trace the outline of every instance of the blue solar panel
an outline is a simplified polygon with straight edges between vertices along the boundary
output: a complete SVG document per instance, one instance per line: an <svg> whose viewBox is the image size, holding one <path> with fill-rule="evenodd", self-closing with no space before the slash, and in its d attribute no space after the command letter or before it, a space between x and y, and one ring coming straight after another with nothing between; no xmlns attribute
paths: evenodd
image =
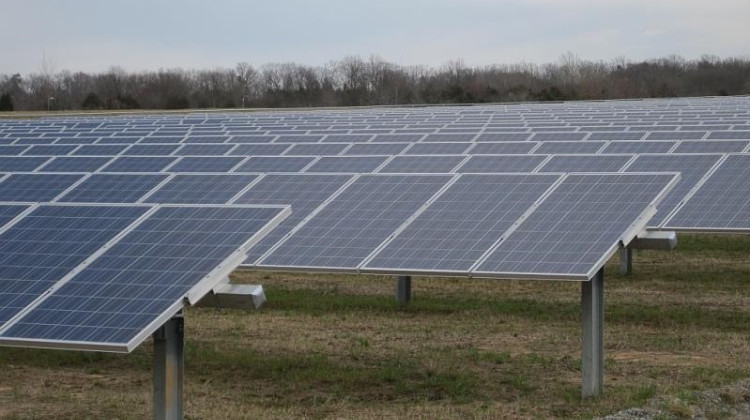
<svg viewBox="0 0 750 420"><path fill-rule="evenodd" d="M315 144L296 144L286 151L285 155L300 155L304 156L317 155L337 155L343 151L349 144L333 143L317 143Z"/></svg>
<svg viewBox="0 0 750 420"><path fill-rule="evenodd" d="M0 183L0 201L11 202L42 202L51 201L83 177L83 175L71 174L12 174Z"/></svg>
<svg viewBox="0 0 750 420"><path fill-rule="evenodd" d="M455 171L461 173L476 173L531 172L543 162L546 156L540 155L479 155L473 156Z"/></svg>
<svg viewBox="0 0 750 420"><path fill-rule="evenodd" d="M750 205L747 200L750 195L750 155L730 155L710 176L705 182L695 193L666 223L666 227L682 230L726 231L741 230L747 230L750 225Z"/></svg>
<svg viewBox="0 0 750 420"><path fill-rule="evenodd" d="M115 156L119 154L129 146L125 145L103 145L95 144L93 145L83 145L78 148L72 152L72 155L83 156Z"/></svg>
<svg viewBox="0 0 750 420"><path fill-rule="evenodd" d="M348 156L334 157L326 156L321 158L305 171L307 172L332 173L368 173L373 171L384 162L387 160L388 156L376 156Z"/></svg>
<svg viewBox="0 0 750 420"><path fill-rule="evenodd" d="M428 155L432 154L441 155L462 154L474 143L457 143L453 142L433 143L422 142L413 144L405 153L407 155Z"/></svg>
<svg viewBox="0 0 750 420"><path fill-rule="evenodd" d="M617 249L621 240L635 228L643 228L647 220L641 218L649 206L656 201L673 179L675 175L659 174L608 174L604 175L570 175L549 194L545 199L471 274L479 276L493 276L509 278L566 278L585 281L590 279Z"/></svg>
<svg viewBox="0 0 750 420"><path fill-rule="evenodd" d="M350 269L355 268L417 210L423 205L450 180L452 176L440 175L396 175L392 176L374 175L363 175L352 183L283 243L260 262L259 266L307 267Z"/></svg>
<svg viewBox="0 0 750 420"><path fill-rule="evenodd" d="M72 152L78 146L72 145L35 145L28 148L23 154L25 156L57 156L66 155Z"/></svg>
<svg viewBox="0 0 750 420"><path fill-rule="evenodd" d="M70 156L58 156L51 160L46 164L40 168L40 171L47 172L93 172L100 168L114 158L110 157L71 156Z"/></svg>
<svg viewBox="0 0 750 420"><path fill-rule="evenodd" d="M442 272L467 272L521 216L529 208L559 179L560 175L464 175L449 187L421 214L381 250L364 266L362 270L401 270L409 272L437 271Z"/></svg>
<svg viewBox="0 0 750 420"><path fill-rule="evenodd" d="M232 144L185 144L173 154L183 156L195 156L224 155L231 151L236 145Z"/></svg>
<svg viewBox="0 0 750 420"><path fill-rule="evenodd" d="M29 206L23 205L18 205L0 204L0 229L20 214L25 210L29 208Z"/></svg>
<svg viewBox="0 0 750 420"><path fill-rule="evenodd" d="M252 175L233 175L229 174L207 175L192 175L178 174L163 185L146 199L145 202L154 203L199 204L225 204L255 180L258 176Z"/></svg>
<svg viewBox="0 0 750 420"><path fill-rule="evenodd" d="M494 154L527 154L539 143L533 142L497 142L491 143L488 142L484 143L478 143L468 152L473 155Z"/></svg>
<svg viewBox="0 0 750 420"><path fill-rule="evenodd" d="M393 155L401 153L408 145L407 143L363 143L359 144L355 144L344 152L344 155Z"/></svg>
<svg viewBox="0 0 750 420"><path fill-rule="evenodd" d="M188 156L182 158L176 163L168 168L168 172L228 172L233 168L243 161L244 158L236 156L206 156L198 157Z"/></svg>
<svg viewBox="0 0 750 420"><path fill-rule="evenodd" d="M216 275L224 275L237 264L229 260L241 255L243 249L250 245L284 216L279 208L205 207L165 207L158 210L124 236L119 241L11 326L1 337L2 341L44 340L52 347L79 346L109 347L112 351L130 351L180 309L186 296L200 292L199 298L221 279Z"/></svg>
<svg viewBox="0 0 750 420"><path fill-rule="evenodd" d="M538 171L543 172L618 172L632 157L632 155L555 155Z"/></svg>
<svg viewBox="0 0 750 420"><path fill-rule="evenodd" d="M449 173L464 160L466 156L453 155L447 156L438 155L424 156L412 155L414 156L396 156L378 171L382 173Z"/></svg>
<svg viewBox="0 0 750 420"><path fill-rule="evenodd" d="M100 171L105 172L159 172L177 160L177 157L155 156L156 157L136 156L123 156L115 158L115 159Z"/></svg>
<svg viewBox="0 0 750 420"><path fill-rule="evenodd" d="M37 298L127 227L148 209L143 207L83 206L67 206L43 205L30 213L0 235L0 258L4 263L0 265L0 327L11 318Z"/></svg>
<svg viewBox="0 0 750 420"><path fill-rule="evenodd" d="M315 160L315 157L287 156L255 156L250 158L240 166L233 171L235 172L298 172Z"/></svg>
<svg viewBox="0 0 750 420"><path fill-rule="evenodd" d="M270 156L283 154L292 145L284 144L240 144L230 152L230 155L251 156Z"/></svg>
<svg viewBox="0 0 750 420"><path fill-rule="evenodd" d="M171 154L181 146L173 144L136 144L121 153L122 155L139 156L165 156Z"/></svg>
<svg viewBox="0 0 750 420"><path fill-rule="evenodd" d="M168 175L156 174L93 174L59 199L60 202L118 203L134 203L168 177Z"/></svg>
<svg viewBox="0 0 750 420"><path fill-rule="evenodd" d="M649 226L657 226L661 224L671 211L675 209L687 194L720 159L722 155L640 155L627 167L626 172L642 172L658 170L680 172L681 177L678 183L661 202L658 207L658 213L649 221Z"/></svg>
<svg viewBox="0 0 750 420"><path fill-rule="evenodd" d="M292 213L289 217L251 249L248 255L247 263L252 264L314 210L350 180L353 176L347 175L305 174L267 174L233 203L240 204L289 205L293 208Z"/></svg>
<svg viewBox="0 0 750 420"><path fill-rule="evenodd" d="M0 148L0 156L15 156L19 155L26 150L30 148L30 146L25 146L5 145Z"/></svg>

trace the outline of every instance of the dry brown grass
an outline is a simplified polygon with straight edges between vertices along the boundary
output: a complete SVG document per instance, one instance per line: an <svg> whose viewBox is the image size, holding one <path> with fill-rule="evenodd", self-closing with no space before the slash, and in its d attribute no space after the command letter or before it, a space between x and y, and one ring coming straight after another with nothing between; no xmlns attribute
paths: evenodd
<svg viewBox="0 0 750 420"><path fill-rule="evenodd" d="M264 284L270 301L263 310L251 313L233 310L193 309L187 310L186 414L193 419L240 418L493 418L586 418L637 405L652 397L672 395L720 386L750 376L749 258L750 240L743 237L681 237L682 249L672 253L645 252L636 256L636 274L624 278L614 274L614 266L607 267L606 394L598 399L580 400L580 358L579 285L574 283L510 282L458 279L414 279L414 303L401 309L393 303L394 281L389 277L238 272L234 281ZM129 355L85 355L81 353L9 349L0 349L0 418L142 418L150 416L151 371L150 342ZM684 407L676 402L668 408L676 415L684 415Z"/></svg>

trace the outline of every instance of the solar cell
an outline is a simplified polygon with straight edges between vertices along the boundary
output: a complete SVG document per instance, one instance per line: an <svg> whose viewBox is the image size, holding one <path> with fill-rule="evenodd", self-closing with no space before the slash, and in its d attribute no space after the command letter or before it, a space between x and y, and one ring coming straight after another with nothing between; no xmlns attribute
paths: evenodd
<svg viewBox="0 0 750 420"><path fill-rule="evenodd" d="M441 175L398 175L394 176L372 175L362 175L348 186L277 248L261 260L259 266L302 267L313 267L333 269L354 269L418 209L451 180L451 176Z"/></svg>
<svg viewBox="0 0 750 420"><path fill-rule="evenodd" d="M168 177L168 175L163 174L98 174L93 174L64 195L57 201L64 202L103 203L134 203Z"/></svg>
<svg viewBox="0 0 750 420"><path fill-rule="evenodd" d="M720 231L747 230L750 225L750 204L747 199L750 195L750 155L731 155L709 176L705 182L664 225L670 229L681 230Z"/></svg>
<svg viewBox="0 0 750 420"><path fill-rule="evenodd" d="M15 173L0 181L0 202L42 202L51 201L83 177L81 174L31 174Z"/></svg>
<svg viewBox="0 0 750 420"><path fill-rule="evenodd" d="M435 155L425 156L414 155L410 156L396 156L378 171L381 173L449 173L464 160L467 156L453 155Z"/></svg>
<svg viewBox="0 0 750 420"><path fill-rule="evenodd" d="M29 206L23 205L0 204L0 228L5 226L8 223L21 214L21 213L29 208Z"/></svg>
<svg viewBox="0 0 750 420"><path fill-rule="evenodd" d="M653 132L649 134L646 138L646 140L689 140L693 139L697 140L702 139L706 134L705 130L698 132Z"/></svg>
<svg viewBox="0 0 750 420"><path fill-rule="evenodd" d="M347 183L353 177L349 175L306 174L267 174L233 203L237 204L284 205L290 205L293 210L292 214L275 229L269 233L254 247L249 251L246 263L251 265L326 200Z"/></svg>
<svg viewBox="0 0 750 420"><path fill-rule="evenodd" d="M456 134L428 134L423 141L426 142L471 142L476 136L476 132L469 134L454 133ZM471 131L476 131L475 129Z"/></svg>
<svg viewBox="0 0 750 420"><path fill-rule="evenodd" d="M228 141L230 143L269 143L274 140L277 136L269 135L236 135L231 137Z"/></svg>
<svg viewBox="0 0 750 420"><path fill-rule="evenodd" d="M26 145L21 146L11 145L3 145L0 149L0 156L16 156L22 154L26 150L31 147Z"/></svg>
<svg viewBox="0 0 750 420"><path fill-rule="evenodd" d="M559 179L560 175L464 175L449 187L402 231L362 267L362 271L383 271L391 273L402 271L411 273L424 272L451 272L466 273L525 212Z"/></svg>
<svg viewBox="0 0 750 420"><path fill-rule="evenodd" d="M569 176L552 191L526 219L522 222L472 271L472 275L492 277L589 280L618 248L620 241L630 241L626 238L645 226L649 207L656 203L675 176L667 174L582 174Z"/></svg>
<svg viewBox="0 0 750 420"><path fill-rule="evenodd" d="M211 175L207 174L190 175L186 174L177 174L162 185L145 199L144 202L153 203L186 204L225 204L253 182L258 176L252 175L218 174Z"/></svg>
<svg viewBox="0 0 750 420"><path fill-rule="evenodd" d="M553 132L536 132L530 140L537 141L579 141L584 140L588 133L582 133L578 132L574 133L559 132L561 133Z"/></svg>
<svg viewBox="0 0 750 420"><path fill-rule="evenodd" d="M750 131L726 131L718 132L714 131L709 133L707 139L711 140L720 139L745 139L750 140Z"/></svg>
<svg viewBox="0 0 750 420"><path fill-rule="evenodd" d="M626 172L641 172L654 170L680 172L682 176L675 186L660 203L658 207L658 212L649 222L649 227L659 226L664 220L679 204L685 196L720 159L721 155L644 155L639 156L626 168Z"/></svg>
<svg viewBox="0 0 750 420"><path fill-rule="evenodd" d="M380 134L375 137L371 142L387 143L400 142L404 142L408 143L417 142L426 136L419 134Z"/></svg>
<svg viewBox="0 0 750 420"><path fill-rule="evenodd" d="M45 298L36 306L10 326L0 337L3 342L59 348L105 349L124 352L131 351L172 316L180 310L186 298L194 303L235 266L246 250L289 213L279 208L215 207L161 207L120 239L100 256Z"/></svg>
<svg viewBox="0 0 750 420"><path fill-rule="evenodd" d="M21 219L7 230L0 234L0 258L4 263L0 265L0 327L65 276L91 256L97 250L143 215L147 209L142 207L77 206L42 205ZM17 211L19 207L14 207L9 212Z"/></svg>
<svg viewBox="0 0 750 420"><path fill-rule="evenodd" d="M374 136L365 134L366 135L341 134L332 134L334 135L329 135L324 138L322 142L329 142L352 143L361 143L370 141Z"/></svg>
<svg viewBox="0 0 750 420"><path fill-rule="evenodd" d="M280 135L275 141L275 143L311 143L311 142L315 143L320 141L324 137L321 135Z"/></svg>
<svg viewBox="0 0 750 420"><path fill-rule="evenodd" d="M481 134L477 137L476 141L479 142L519 142L528 140L531 135L530 133L524 133L503 133Z"/></svg>
<svg viewBox="0 0 750 420"><path fill-rule="evenodd" d="M237 156L185 156L171 166L167 167L165 171L172 172L227 172L242 162L245 158Z"/></svg>

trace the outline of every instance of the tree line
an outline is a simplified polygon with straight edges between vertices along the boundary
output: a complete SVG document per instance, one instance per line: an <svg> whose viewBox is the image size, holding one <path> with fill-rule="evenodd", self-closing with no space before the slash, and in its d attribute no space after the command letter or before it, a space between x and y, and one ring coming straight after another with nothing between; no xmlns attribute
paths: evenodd
<svg viewBox="0 0 750 420"><path fill-rule="evenodd" d="M468 66L461 60L453 60L439 67L397 65L376 56L365 59L358 56L349 56L322 66L311 66L294 63L267 64L256 67L242 61L233 68L206 70L164 69L157 71L128 72L118 66L100 73L55 71L43 65L41 71L28 74L0 75L0 110L82 110L229 108L254 107L312 107L384 105L472 103L612 99L658 97L733 95L750 93L750 58L722 58L707 55L693 61L676 56L636 62L620 58L608 62L583 60L571 53L566 53L553 63L539 65L526 63L482 66Z"/></svg>

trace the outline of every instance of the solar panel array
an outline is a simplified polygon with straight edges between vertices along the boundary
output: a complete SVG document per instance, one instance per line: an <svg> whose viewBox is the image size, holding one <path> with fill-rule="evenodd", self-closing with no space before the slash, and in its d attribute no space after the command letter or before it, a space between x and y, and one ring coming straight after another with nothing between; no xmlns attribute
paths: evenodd
<svg viewBox="0 0 750 420"><path fill-rule="evenodd" d="M0 253L8 262L0 274L0 305L4 305L0 344L93 348L126 352L141 341L154 325L181 307L180 296L198 297L195 287L214 268L247 253L245 264L256 268L587 280L621 244L647 226L652 229L750 231L746 197L750 188L750 98L721 98L478 106L97 117L64 117L35 120L0 120L0 225ZM268 225L280 221L282 210L256 206L292 206L293 215L269 233ZM250 249L242 245L250 237L258 245Z"/></svg>

